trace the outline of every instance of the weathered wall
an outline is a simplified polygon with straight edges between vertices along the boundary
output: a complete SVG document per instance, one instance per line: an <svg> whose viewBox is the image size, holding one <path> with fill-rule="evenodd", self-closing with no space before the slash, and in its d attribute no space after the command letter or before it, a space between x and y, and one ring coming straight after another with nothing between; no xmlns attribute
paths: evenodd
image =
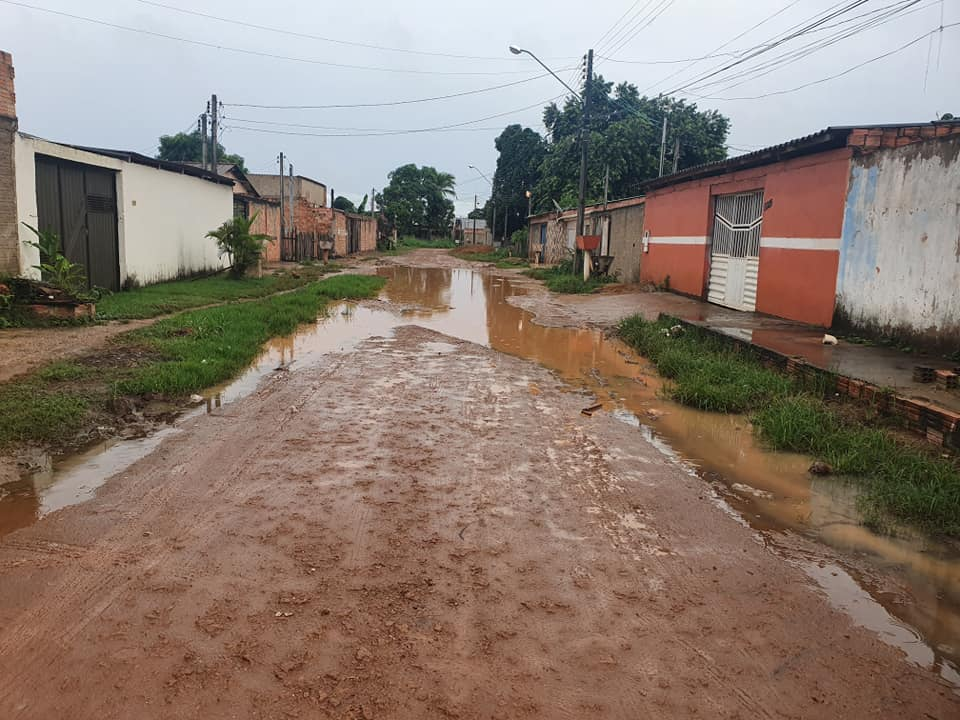
<svg viewBox="0 0 960 720"><path fill-rule="evenodd" d="M337 213L332 209L313 203L302 197L297 197L294 204L294 224L298 233L312 233L325 238L330 232L333 216ZM288 214L288 203L284 201L284 212Z"/></svg>
<svg viewBox="0 0 960 720"><path fill-rule="evenodd" d="M121 279L134 275L142 283L151 283L222 267L228 262L228 258L219 258L215 240L205 235L233 216L233 195L231 186L146 166L124 162L120 173L122 225L124 229L121 245Z"/></svg>
<svg viewBox="0 0 960 720"><path fill-rule="evenodd" d="M375 218L366 216L361 221L360 244L360 252L366 252L375 251L377 248L377 223Z"/></svg>
<svg viewBox="0 0 960 720"><path fill-rule="evenodd" d="M615 257L610 270L621 282L634 283L640 280L642 240L644 225L644 204L609 211L610 223L609 228L609 254Z"/></svg>
<svg viewBox="0 0 960 720"><path fill-rule="evenodd" d="M641 279L662 284L669 275L672 290L703 298L708 278L713 216L713 198L718 195L763 190L766 205L762 229L756 311L820 325L829 325L832 317L846 181L851 150L844 148L655 190L647 196L644 226L651 234L649 251L642 260Z"/></svg>
<svg viewBox="0 0 960 720"><path fill-rule="evenodd" d="M348 255L348 239L347 216L343 211L336 210L332 210L333 226L333 236L334 244L333 255L342 257Z"/></svg>
<svg viewBox="0 0 960 720"><path fill-rule="evenodd" d="M19 240L15 164L15 142L17 126L14 85L14 70L10 54L0 50L0 274L18 274L20 269L20 244Z"/></svg>
<svg viewBox="0 0 960 720"><path fill-rule="evenodd" d="M851 323L871 330L917 337L946 344L960 342L960 147L960 137L955 136L914 144L905 143L898 147L885 147L854 157L851 166L842 237L837 294L838 309Z"/></svg>
<svg viewBox="0 0 960 720"><path fill-rule="evenodd" d="M301 176L295 176L296 184L296 191L298 196L315 205L325 206L327 203L327 192L326 188L323 184Z"/></svg>
<svg viewBox="0 0 960 720"><path fill-rule="evenodd" d="M122 281L134 274L141 283L151 283L224 266L225 260L218 257L216 242L205 235L233 215L233 195L231 187L190 176L127 162L71 148L18 133L16 140L17 196L19 219L37 225L37 210L35 156L39 154L119 171L117 194L120 276ZM36 276L36 271L31 267L39 262L38 250L22 244L20 268L22 274ZM33 241L32 232L20 225L19 241Z"/></svg>

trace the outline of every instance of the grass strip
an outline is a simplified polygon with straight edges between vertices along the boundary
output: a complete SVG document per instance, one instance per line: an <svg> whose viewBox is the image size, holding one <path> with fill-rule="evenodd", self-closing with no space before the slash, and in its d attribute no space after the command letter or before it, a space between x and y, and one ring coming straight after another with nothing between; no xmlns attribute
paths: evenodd
<svg viewBox="0 0 960 720"><path fill-rule="evenodd" d="M524 272L524 274L535 279L543 281L550 291L563 294L587 294L597 292L606 284L616 281L608 277L599 279L592 277L588 280L584 281L581 274L573 274L572 261L565 261L551 268L532 268Z"/></svg>
<svg viewBox="0 0 960 720"><path fill-rule="evenodd" d="M685 327L681 333L670 332L675 321L665 318L653 323L636 316L623 320L618 330L622 339L654 363L659 373L670 381L666 392L679 403L710 411L751 413L751 420L760 437L774 449L805 453L829 464L835 473L856 478L863 489L859 499L868 525L884 528L887 517L903 520L930 531L955 537L960 536L960 470L954 460L937 456L932 447L916 446L900 441L890 431L850 411L857 409L853 405L827 400L829 388L802 386L792 378L763 366L752 352L735 350L727 342L706 331Z"/></svg>
<svg viewBox="0 0 960 720"><path fill-rule="evenodd" d="M108 416L110 400L120 395L140 396L150 393L179 397L231 379L251 364L269 338L291 334L302 323L312 322L329 301L376 296L386 279L374 276L341 275L316 282L291 292L251 301L189 311L116 337L115 342L95 355L68 362L51 363L30 374L0 385L0 447L19 442L63 443Z"/></svg>
<svg viewBox="0 0 960 720"><path fill-rule="evenodd" d="M189 309L235 300L258 298L304 286L325 274L340 269L337 265L303 267L294 272L283 272L258 278L232 279L223 274L208 277L187 279L160 283L104 296L97 302L97 314L99 319L107 320L126 319L144 319Z"/></svg>

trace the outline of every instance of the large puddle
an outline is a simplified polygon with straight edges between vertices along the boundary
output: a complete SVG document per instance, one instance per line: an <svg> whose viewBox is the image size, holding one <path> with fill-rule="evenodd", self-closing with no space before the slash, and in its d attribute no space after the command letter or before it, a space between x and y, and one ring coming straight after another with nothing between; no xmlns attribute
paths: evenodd
<svg viewBox="0 0 960 720"><path fill-rule="evenodd" d="M533 322L533 315L505 302L507 297L526 292L526 282L473 270L426 269L391 266L380 269L390 280L380 297L403 309L399 312L343 303L331 307L327 315L291 336L270 341L258 362L236 381L206 392L206 402L188 415L211 410L253 392L263 377L282 366L295 369L321 364L329 353L349 350L371 335L389 335L398 325L415 324L541 363L572 385L593 392L606 407L661 440L703 478L714 485L749 524L774 541L784 533L794 533L829 546L846 567L822 558L793 557L834 604L904 652L913 662L933 669L960 688L960 553L957 549L905 531L897 537L878 536L859 524L855 486L842 480L814 478L807 473L810 457L765 451L755 440L746 417L698 412L663 399L657 373L623 344L594 330L544 327ZM104 444L59 462L31 478L0 487L0 536L31 523L51 511L88 499L107 478L151 451L168 434L181 431L175 426L145 439Z"/></svg>

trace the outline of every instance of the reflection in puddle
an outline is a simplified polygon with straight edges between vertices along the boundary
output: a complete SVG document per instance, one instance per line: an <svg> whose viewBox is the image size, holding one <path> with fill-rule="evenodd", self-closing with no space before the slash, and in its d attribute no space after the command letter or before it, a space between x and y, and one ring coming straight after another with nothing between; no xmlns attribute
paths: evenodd
<svg viewBox="0 0 960 720"><path fill-rule="evenodd" d="M323 365L330 353L349 351L371 336L388 336L400 325L415 324L540 363L572 385L593 392L605 408L636 424L641 432L670 456L679 457L705 478L720 484L728 501L754 529L775 532L788 530L814 538L863 562L908 589L910 600L873 587L833 566L805 568L834 603L924 666L934 666L947 680L960 681L952 664L960 658L960 564L956 550L922 537L881 537L860 525L855 486L837 479L812 478L807 472L811 458L796 454L766 452L756 441L746 417L699 412L662 399L662 381L651 368L624 345L594 330L544 327L533 323L531 314L505 302L508 296L525 293L524 282L469 270L422 269L393 266L380 269L390 280L380 297L401 308L399 313L369 305L336 304L324 316L291 336L270 341L259 360L237 380L205 392L206 403L187 415L211 412L253 392L263 378L280 368L293 369ZM175 426L144 440L108 444L58 463L54 470L0 488L0 535L26 525L48 512L86 499L110 476L151 451ZM447 353L450 346L438 341L433 350ZM902 622L916 628L922 640Z"/></svg>

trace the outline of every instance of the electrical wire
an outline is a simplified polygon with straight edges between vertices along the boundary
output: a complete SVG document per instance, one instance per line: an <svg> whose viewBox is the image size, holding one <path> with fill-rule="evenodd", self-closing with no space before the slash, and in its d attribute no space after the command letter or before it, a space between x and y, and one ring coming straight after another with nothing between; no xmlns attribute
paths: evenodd
<svg viewBox="0 0 960 720"><path fill-rule="evenodd" d="M477 71L439 71L357 65L283 55L223 45L216 43L197 40L115 23L33 5L15 0L0 0L0 3L120 30L191 45L257 57L288 61L333 68L391 73L439 76L496 76L525 74L526 71L503 71L499 72ZM565 71L571 68L561 68Z"/></svg>
<svg viewBox="0 0 960 720"><path fill-rule="evenodd" d="M636 25L630 34L614 47L606 51L609 55L614 55L628 45L638 34L651 25L665 12L675 3L675 0L664 0L661 4L656 7Z"/></svg>
<svg viewBox="0 0 960 720"><path fill-rule="evenodd" d="M903 51L942 30L960 26L960 21L935 28L892 50L852 66L839 73L832 75L791 88L752 96L724 97L698 95L694 93L684 93L700 99L724 101L743 100L755 100L792 93L806 88L833 80L851 73L858 69Z"/></svg>
<svg viewBox="0 0 960 720"><path fill-rule="evenodd" d="M368 132L361 128L352 129L360 132L346 134L342 133L316 133L276 130L261 128L252 128L233 125L233 129L281 135L316 137L368 137L389 136L426 133L453 130L489 120L504 117L545 105L566 96L559 95L554 97L523 107L467 121L445 125L425 128Z"/></svg>
<svg viewBox="0 0 960 720"><path fill-rule="evenodd" d="M279 34L341 45L381 51L433 57L440 57L456 59L485 60L507 62L516 62L513 58L506 56L488 56L468 55L444 52L426 51L400 48L340 39L292 30L219 16L151 0L133 0L138 3L184 14L234 25ZM549 58L567 60L576 59L568 56L563 58Z"/></svg>
<svg viewBox="0 0 960 720"><path fill-rule="evenodd" d="M635 21L639 17L648 11L649 7L653 4L654 0L646 0L648 1L624 22L618 22L620 26L612 35L608 37L606 41L595 48L597 50L601 50L605 47L612 47L624 34L627 30ZM635 7L637 3L632 6Z"/></svg>
<svg viewBox="0 0 960 720"><path fill-rule="evenodd" d="M445 100L484 93L527 83L550 76L548 72L525 79L473 90L430 97L407 100L367 103L310 105L281 105L238 103L224 103L224 107L237 107L257 109L288 110L297 110L366 108L409 105Z"/></svg>
<svg viewBox="0 0 960 720"><path fill-rule="evenodd" d="M593 45L595 48L599 48L603 42L608 36L620 23L642 0L636 0L610 27L595 41Z"/></svg>

